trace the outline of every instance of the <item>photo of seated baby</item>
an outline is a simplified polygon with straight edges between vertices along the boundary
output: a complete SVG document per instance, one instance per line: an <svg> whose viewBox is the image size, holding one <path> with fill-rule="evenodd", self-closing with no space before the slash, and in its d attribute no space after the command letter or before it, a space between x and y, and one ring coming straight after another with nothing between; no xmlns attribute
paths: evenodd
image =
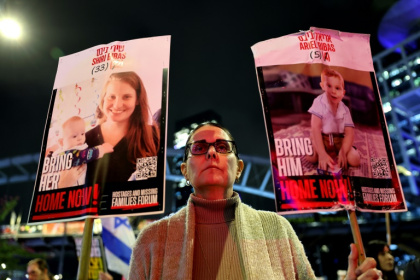
<svg viewBox="0 0 420 280"><path fill-rule="evenodd" d="M311 115L311 138L314 149L314 153L305 157L310 163L318 163L318 173L323 174L340 173L341 170L346 170L349 166L356 167L360 165L360 154L356 147L353 146L354 138L354 128L355 128L349 108L342 101L345 95L344 80L341 74L337 71L327 67L322 70L320 83L323 93L315 98L311 106L308 111Z"/></svg>
<svg viewBox="0 0 420 280"><path fill-rule="evenodd" d="M104 154L113 152L113 148L111 144L107 143L93 147L89 147L86 143L85 128L85 122L80 116L72 116L62 124L62 137L58 139L58 145L55 145L56 149L55 151L49 150L49 157L58 157L64 154L65 155L72 154L72 167L79 166L103 157ZM86 168L84 168L77 178L73 178L73 183L70 185L58 185L58 188L64 188L81 185L85 184Z"/></svg>

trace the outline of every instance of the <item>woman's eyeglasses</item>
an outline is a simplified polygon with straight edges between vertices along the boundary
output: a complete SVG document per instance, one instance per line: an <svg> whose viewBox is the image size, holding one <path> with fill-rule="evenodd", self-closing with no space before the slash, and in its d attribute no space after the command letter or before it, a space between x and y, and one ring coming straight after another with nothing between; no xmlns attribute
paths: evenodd
<svg viewBox="0 0 420 280"><path fill-rule="evenodd" d="M235 142L230 140L216 140L216 141L212 143L208 143L203 140L187 144L187 146L189 149L192 155L199 155L206 154L211 146L215 146L214 147L217 153L224 154L231 153L235 148Z"/></svg>

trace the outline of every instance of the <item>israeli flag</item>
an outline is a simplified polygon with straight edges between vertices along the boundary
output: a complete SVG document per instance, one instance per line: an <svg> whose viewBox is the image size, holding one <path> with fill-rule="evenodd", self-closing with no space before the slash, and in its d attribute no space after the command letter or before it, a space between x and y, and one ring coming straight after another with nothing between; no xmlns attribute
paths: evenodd
<svg viewBox="0 0 420 280"><path fill-rule="evenodd" d="M107 261L108 269L122 275L127 279L129 271L129 264L133 247L135 242L135 236L133 230L130 225L127 217L114 217L110 218L101 218L102 226L102 238L105 250L105 253Z"/></svg>

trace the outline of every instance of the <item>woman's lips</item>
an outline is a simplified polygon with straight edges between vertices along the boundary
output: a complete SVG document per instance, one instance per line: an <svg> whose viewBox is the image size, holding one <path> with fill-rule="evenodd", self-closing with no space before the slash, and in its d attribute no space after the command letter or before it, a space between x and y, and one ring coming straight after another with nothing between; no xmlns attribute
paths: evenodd
<svg viewBox="0 0 420 280"><path fill-rule="evenodd" d="M210 169L221 169L216 166L212 165L207 167L206 166L205 170Z"/></svg>

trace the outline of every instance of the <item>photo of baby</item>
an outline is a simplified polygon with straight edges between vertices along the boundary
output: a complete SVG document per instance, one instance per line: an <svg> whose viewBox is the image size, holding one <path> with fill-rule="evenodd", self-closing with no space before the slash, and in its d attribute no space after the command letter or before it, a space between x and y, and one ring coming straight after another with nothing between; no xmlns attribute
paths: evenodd
<svg viewBox="0 0 420 280"><path fill-rule="evenodd" d="M309 162L318 163L318 173L324 174L330 171L336 174L342 169L347 169L347 165L355 167L360 166L360 155L355 146L353 146L354 140L354 125L349 108L342 102L345 93L343 76L338 72L327 67L322 72L320 86L323 90L322 94L315 98L312 105L308 111L311 115L311 138L314 149L314 154L306 157Z"/></svg>
<svg viewBox="0 0 420 280"><path fill-rule="evenodd" d="M78 116L73 116L62 123L62 137L58 139L58 145L53 146L59 148L54 151L50 150L47 156L55 158L65 155L71 154L72 162L71 167L76 167L101 158L107 153L113 152L113 148L111 144L107 143L92 147L88 147L86 143L85 126L84 120ZM86 167L80 169L77 177L74 177L66 182L70 184L58 184L58 188L64 188L82 185L85 183ZM64 169L62 173L67 172Z"/></svg>
<svg viewBox="0 0 420 280"><path fill-rule="evenodd" d="M266 66L262 68L266 95L266 103L270 119L274 143L291 143L289 155L285 157L272 152L272 161L276 166L280 162L288 162L293 158L294 165L302 172L291 174L284 172L287 176L309 175L342 175L372 178L378 178L378 171L375 162L383 162L388 157L378 110L376 106L374 89L370 73L343 67L329 66L321 64L297 64L289 65ZM389 165L382 165L383 170L381 178L391 178ZM305 153L298 152L297 144L302 143L309 143ZM274 145L271 151L277 151ZM287 146L282 147L287 152Z"/></svg>

